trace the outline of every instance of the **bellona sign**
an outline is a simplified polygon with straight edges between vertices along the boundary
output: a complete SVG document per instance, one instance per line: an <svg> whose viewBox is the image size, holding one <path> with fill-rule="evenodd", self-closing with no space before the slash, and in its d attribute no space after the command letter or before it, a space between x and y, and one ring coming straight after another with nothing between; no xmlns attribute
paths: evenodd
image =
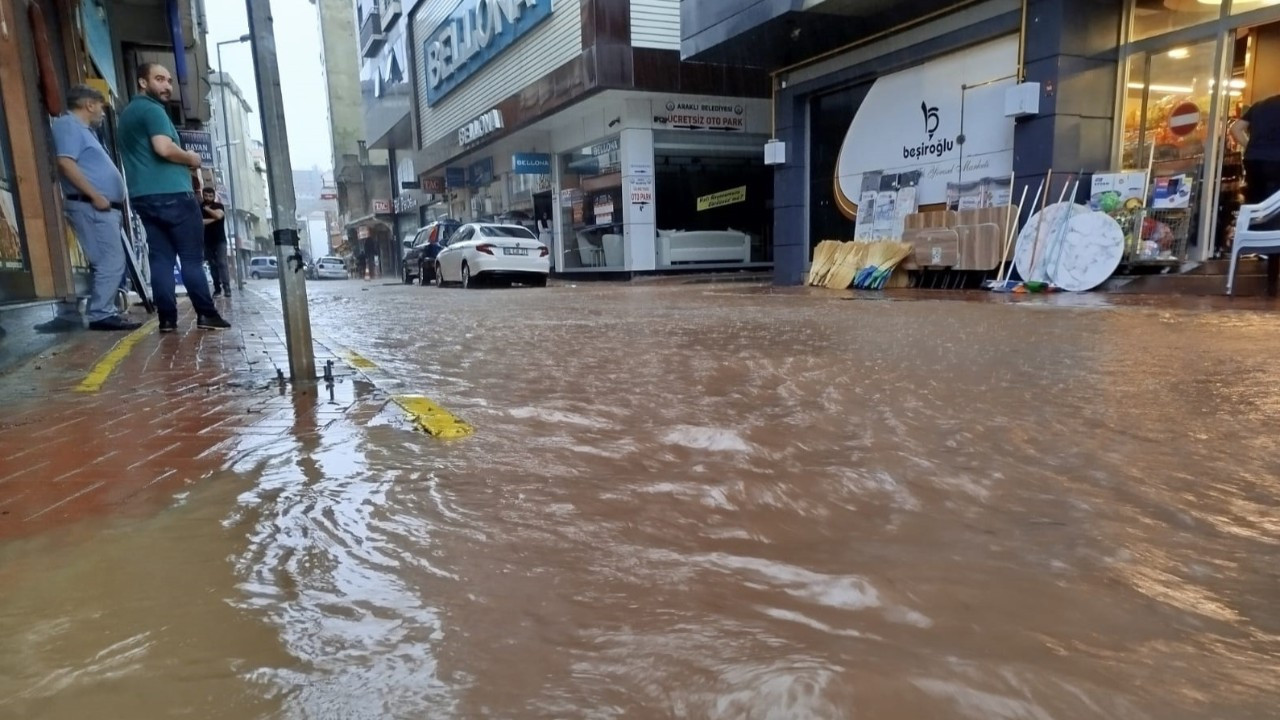
<svg viewBox="0 0 1280 720"><path fill-rule="evenodd" d="M553 0L462 0L445 20L433 31L424 44L427 98L429 105L435 104L541 22L551 16Z"/></svg>

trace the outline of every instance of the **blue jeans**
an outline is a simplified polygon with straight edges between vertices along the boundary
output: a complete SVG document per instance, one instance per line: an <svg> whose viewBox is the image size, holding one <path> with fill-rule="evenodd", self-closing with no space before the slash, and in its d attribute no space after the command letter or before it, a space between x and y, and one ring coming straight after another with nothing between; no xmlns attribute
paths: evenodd
<svg viewBox="0 0 1280 720"><path fill-rule="evenodd" d="M98 211L91 204L75 201L68 201L65 206L68 220L91 266L92 274L91 290L87 316L90 322L105 320L118 314L114 301L119 282L126 269L125 252L121 237L121 212L117 210Z"/></svg>
<svg viewBox="0 0 1280 720"><path fill-rule="evenodd" d="M153 296L161 322L176 322L178 316L173 271L176 262L180 265L183 282L195 311L202 316L218 316L203 268L204 257L203 238L203 214L193 193L175 193L140 196L132 199L133 208L139 216L146 230Z"/></svg>

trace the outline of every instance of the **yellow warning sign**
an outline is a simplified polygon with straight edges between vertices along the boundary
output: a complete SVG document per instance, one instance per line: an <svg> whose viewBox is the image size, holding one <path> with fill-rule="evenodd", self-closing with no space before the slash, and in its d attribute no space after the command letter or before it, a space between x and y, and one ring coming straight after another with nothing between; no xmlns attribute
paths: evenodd
<svg viewBox="0 0 1280 720"><path fill-rule="evenodd" d="M697 203L697 209L699 212L739 203L745 202L746 198L747 186L740 187L731 189L698 198Z"/></svg>

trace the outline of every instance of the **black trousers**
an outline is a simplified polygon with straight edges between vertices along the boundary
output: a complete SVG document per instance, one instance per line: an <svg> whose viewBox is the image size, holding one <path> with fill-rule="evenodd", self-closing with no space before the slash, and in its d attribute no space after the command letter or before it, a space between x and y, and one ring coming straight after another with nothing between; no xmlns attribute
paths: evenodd
<svg viewBox="0 0 1280 720"><path fill-rule="evenodd" d="M1245 159L1244 163L1246 186L1246 203L1253 204L1261 203L1276 193L1280 191L1280 161L1258 160Z"/></svg>

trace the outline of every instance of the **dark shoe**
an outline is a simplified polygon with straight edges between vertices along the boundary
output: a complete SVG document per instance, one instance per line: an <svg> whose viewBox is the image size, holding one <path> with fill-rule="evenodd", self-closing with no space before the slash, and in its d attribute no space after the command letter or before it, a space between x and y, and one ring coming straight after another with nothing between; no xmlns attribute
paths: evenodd
<svg viewBox="0 0 1280 720"><path fill-rule="evenodd" d="M59 317L47 322L36 325L34 328L38 333L45 334L53 334L71 332L82 330L84 326L81 322L74 321L67 318Z"/></svg>
<svg viewBox="0 0 1280 720"><path fill-rule="evenodd" d="M177 324L176 320L165 320L161 319L159 323L159 333L172 333L177 331Z"/></svg>
<svg viewBox="0 0 1280 720"><path fill-rule="evenodd" d="M114 316L104 319L90 322L88 326L90 330L101 331L128 331L135 330L141 327L141 323L119 316Z"/></svg>
<svg viewBox="0 0 1280 720"><path fill-rule="evenodd" d="M201 329L212 330L221 330L231 328L231 324L219 315L215 314L214 315L200 316L197 323L197 327Z"/></svg>

